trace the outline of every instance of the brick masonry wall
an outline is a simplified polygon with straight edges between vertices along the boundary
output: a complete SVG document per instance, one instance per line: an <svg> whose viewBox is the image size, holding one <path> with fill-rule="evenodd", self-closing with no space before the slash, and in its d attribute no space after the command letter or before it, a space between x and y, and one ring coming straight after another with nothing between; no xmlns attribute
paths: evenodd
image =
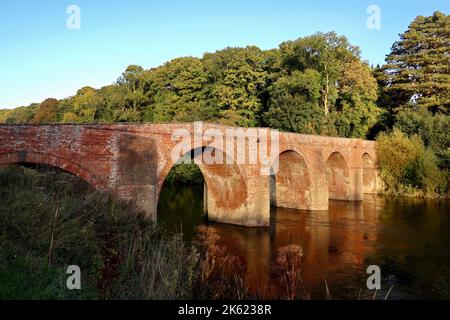
<svg viewBox="0 0 450 320"><path fill-rule="evenodd" d="M171 154L178 142L171 137L175 129L183 129L191 136L191 148L211 146L212 139L201 139L201 134L207 132L220 132L224 135L228 130L237 128L207 123L196 133L194 123L171 124L58 125L0 125L0 165L20 163L39 163L57 167L78 176L100 190L112 191L122 199L136 201L150 218L156 219L158 197L167 175L174 164ZM269 222L270 202L276 205L313 210L327 210L329 197L347 200L362 200L363 193L376 193L380 187L377 167L375 142L358 139L349 139L289 133L279 133L280 172L272 178L261 174L261 166L257 164L199 164L207 186L205 194L209 218L216 221L251 226L267 226ZM222 153L224 159L231 156L236 159L237 155L227 154L225 146L223 150L216 150ZM249 148L258 148L255 144Z"/></svg>

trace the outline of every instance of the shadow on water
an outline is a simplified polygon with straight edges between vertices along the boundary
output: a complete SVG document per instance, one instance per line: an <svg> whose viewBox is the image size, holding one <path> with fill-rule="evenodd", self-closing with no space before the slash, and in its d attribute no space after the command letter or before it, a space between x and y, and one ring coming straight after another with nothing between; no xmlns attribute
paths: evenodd
<svg viewBox="0 0 450 320"><path fill-rule="evenodd" d="M269 284L275 296L279 287L275 276L273 260L278 248L292 244L300 244L304 251L301 274L305 289L312 299L326 299L325 279L334 299L363 299L372 298L374 292L367 289L366 285L367 275L366 270L369 265L377 265L381 268L382 278L382 289L376 294L380 298L384 297L389 289L393 287L389 295L390 299L414 298L418 299L439 298L450 298L450 205L448 201L409 199L392 199L366 195L364 202L330 201L329 211L303 211L278 208L272 208L270 229L247 228L221 224L212 224L217 230L220 237L220 243L226 247L230 253L240 256L247 263L247 274L251 287L255 290L264 290ZM158 219L171 232L183 232L185 240L191 240L195 235L195 226L207 223L203 215L203 185L170 185L162 190L158 208Z"/></svg>

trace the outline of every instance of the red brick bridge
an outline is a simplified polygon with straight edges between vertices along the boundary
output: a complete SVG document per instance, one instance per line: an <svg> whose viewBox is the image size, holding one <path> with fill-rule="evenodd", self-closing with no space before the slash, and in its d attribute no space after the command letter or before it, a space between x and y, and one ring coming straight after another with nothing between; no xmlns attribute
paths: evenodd
<svg viewBox="0 0 450 320"><path fill-rule="evenodd" d="M196 150L193 157L197 160L206 152L225 159L222 163L211 163L204 161L198 164L205 180L205 209L210 220L248 226L268 226L270 218L270 205L307 210L327 210L329 199L361 201L364 193L376 193L380 185L376 163L375 142L362 140L279 132L275 158L278 165L273 175L263 174L262 165L258 158L256 163L250 159L252 151L262 142L259 136L252 144L250 136L244 137L249 151L243 162L234 161L239 157L236 150L229 147L240 138L227 135L229 130L242 133L247 129L207 123L202 123L199 129L198 123L164 124L128 124L90 125L0 125L0 165L32 163L58 167L81 178L97 189L115 192L122 199L136 201L149 217L156 220L158 198L167 175L176 162L173 153L180 145L180 137L173 134L179 130L188 136L180 155L188 149ZM268 133L267 153L274 152L275 145L270 138L275 129L258 129ZM214 133L226 136L222 148L216 147L218 140Z"/></svg>

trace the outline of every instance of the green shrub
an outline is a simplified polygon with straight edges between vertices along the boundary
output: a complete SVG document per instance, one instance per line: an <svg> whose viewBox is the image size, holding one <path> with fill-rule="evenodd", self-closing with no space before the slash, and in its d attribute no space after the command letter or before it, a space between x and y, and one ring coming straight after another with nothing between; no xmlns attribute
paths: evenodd
<svg viewBox="0 0 450 320"><path fill-rule="evenodd" d="M382 177L384 180L388 189L397 192L401 189L401 183L405 174L405 167L416 158L420 152L420 144L421 142L417 137L410 139L399 130L394 130L391 134L381 133L377 138L377 146L378 158Z"/></svg>
<svg viewBox="0 0 450 320"><path fill-rule="evenodd" d="M447 176L446 172L441 172L437 167L438 160L435 154L429 149L421 151L417 158L407 164L405 168L403 179L403 183L420 189L429 194L438 193L443 193L446 191L447 183Z"/></svg>
<svg viewBox="0 0 450 320"><path fill-rule="evenodd" d="M435 155L437 156L439 168L446 170L450 170L450 115L440 114L440 113L433 115L431 112L424 108L420 108L416 110L410 109L400 111L396 116L396 127L409 136L416 135L422 139L426 147L430 147Z"/></svg>
<svg viewBox="0 0 450 320"><path fill-rule="evenodd" d="M416 135L420 137L424 141L425 145L433 148L433 150L444 150L450 147L450 134L449 130L450 126L450 115L438 114L433 115L431 112L424 108L420 108L416 110L410 109L400 111L396 116L396 126L403 132L409 136Z"/></svg>
<svg viewBox="0 0 450 320"><path fill-rule="evenodd" d="M419 190L425 194L441 194L445 192L448 185L448 173L445 171L440 171L438 165L438 159L431 148L426 148L422 140L416 135L409 137L397 128L392 133L381 133L377 139L377 150L379 163L382 177L386 185L387 191L396 194L414 192L414 189Z"/></svg>

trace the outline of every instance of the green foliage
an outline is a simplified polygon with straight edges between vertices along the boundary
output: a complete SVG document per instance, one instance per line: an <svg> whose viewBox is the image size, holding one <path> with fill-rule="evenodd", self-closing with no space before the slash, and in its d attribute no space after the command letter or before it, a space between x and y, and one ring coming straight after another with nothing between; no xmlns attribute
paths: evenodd
<svg viewBox="0 0 450 320"><path fill-rule="evenodd" d="M197 120L202 120L203 113L207 102L205 90L206 82L206 75L202 63L199 58L188 57L175 59L158 68L148 71L146 75L146 85L151 104L151 117L154 122L188 121ZM195 118L198 116L202 118Z"/></svg>
<svg viewBox="0 0 450 320"><path fill-rule="evenodd" d="M437 165L438 163L438 159L430 149L422 149L417 157L412 161L408 163L404 169L404 174L402 183L422 190L427 194L431 194L436 193L441 194L445 193L448 183L449 174L440 172Z"/></svg>
<svg viewBox="0 0 450 320"><path fill-rule="evenodd" d="M392 133L381 133L377 138L377 153L382 177L386 184L387 191L396 194L406 193L409 187L419 189L425 194L429 195L438 194L443 194L448 186L448 173L439 171L437 158L430 148L426 148L424 144L420 138L416 136L409 137L396 128Z"/></svg>
<svg viewBox="0 0 450 320"><path fill-rule="evenodd" d="M407 31L400 35L400 40L394 43L390 53L386 59L386 65L382 67L383 72L380 79L385 88L387 107L394 109L407 109L413 106L425 107L434 113L439 112L450 114L450 62L449 58L450 44L450 16L440 12L435 12L431 17L417 16L410 25Z"/></svg>
<svg viewBox="0 0 450 320"><path fill-rule="evenodd" d="M179 183L185 183L200 184L204 182L203 175L198 166L194 163L186 164L179 164L174 166L168 174L166 178L166 181L173 184L178 182Z"/></svg>
<svg viewBox="0 0 450 320"><path fill-rule="evenodd" d="M440 170L450 170L450 121L449 16L436 11L431 17L417 17L393 46L384 66L372 69L361 59L359 48L350 44L347 38L334 32L320 33L281 43L277 49L262 50L254 46L242 48L226 48L213 53L205 53L202 58L190 57L176 58L158 67L147 70L137 65L129 65L115 84L98 89L83 87L73 96L62 100L48 99L41 103L10 110L0 110L0 123L102 123L125 122L179 122L208 121L247 127L265 126L290 132L373 139L381 132L389 132L395 125L409 136L418 135L435 154ZM182 181L187 177L198 178L192 169L176 169ZM169 179L175 179L171 172Z"/></svg>
<svg viewBox="0 0 450 320"><path fill-rule="evenodd" d="M450 49L450 16L436 11L432 16L427 17L419 16L410 24L407 31L400 35L400 40L394 43L384 66L375 68L373 72L377 80L379 98L377 102L384 110L377 124L373 126L369 135L373 137L380 132L387 131L395 127L411 137L415 136L423 140L421 155L417 157L405 167L407 171L404 183L419 188L428 192L441 192L448 183L448 173L450 169L450 85L450 64L448 53ZM440 171L435 170L436 163Z"/></svg>
<svg viewBox="0 0 450 320"><path fill-rule="evenodd" d="M11 114L12 110L8 109L0 109L0 123L5 123L8 116Z"/></svg>
<svg viewBox="0 0 450 320"><path fill-rule="evenodd" d="M265 53L255 46L243 48L230 48L211 54L206 54L203 59L206 66L208 79L213 80L211 91L212 96L219 109L220 118L226 123L236 125L248 127L258 126L260 123L260 118L263 108L263 102L261 98L265 91L269 77L268 68L270 68L270 61Z"/></svg>
<svg viewBox="0 0 450 320"><path fill-rule="evenodd" d="M365 137L371 127L377 122L380 112L375 103L377 96L377 83L366 63L361 61L358 48L350 45L346 38L332 32L324 34L320 33L293 41L285 42L280 45L280 70L278 78L270 88L268 110L265 114L265 122L273 127L288 131L317 134L337 135L347 137Z"/></svg>
<svg viewBox="0 0 450 320"><path fill-rule="evenodd" d="M320 106L320 75L318 71L311 69L306 69L304 72L300 71L295 71L289 76L281 76L271 87L270 91L269 110L264 114L265 121L269 126L280 129L284 131L299 132L310 134L315 134L323 132L323 128L325 125L325 115L323 110Z"/></svg>
<svg viewBox="0 0 450 320"><path fill-rule="evenodd" d="M222 247L217 244L219 237L213 228L202 226L195 241L189 244L182 242L182 235L169 236L143 217L132 203L119 202L107 194L100 194L75 177L51 168L41 167L39 172L21 167L8 167L0 170L0 285L0 299L209 299L256 299L248 292L247 269L238 257L231 255ZM81 290L68 290L66 286L66 266L75 264L81 267Z"/></svg>
<svg viewBox="0 0 450 320"><path fill-rule="evenodd" d="M4 114L0 120L0 122L2 122L10 124L24 124L29 123L33 120L36 110L39 106L39 104L32 104L29 106L19 107L8 111L4 113Z"/></svg>
<svg viewBox="0 0 450 320"><path fill-rule="evenodd" d="M425 108L423 107L416 110L403 110L398 113L396 117L396 127L410 136L415 135L419 136L424 142L427 147L431 148L438 159L439 167L450 172L450 115L446 115L438 113L434 115Z"/></svg>
<svg viewBox="0 0 450 320"><path fill-rule="evenodd" d="M410 109L399 112L396 117L396 126L400 128L404 132L409 135L418 135L424 141L425 145L430 146L433 150L446 149L450 148L450 136L449 132L450 124L450 115L438 114L434 115L425 108L419 108L415 110Z"/></svg>

